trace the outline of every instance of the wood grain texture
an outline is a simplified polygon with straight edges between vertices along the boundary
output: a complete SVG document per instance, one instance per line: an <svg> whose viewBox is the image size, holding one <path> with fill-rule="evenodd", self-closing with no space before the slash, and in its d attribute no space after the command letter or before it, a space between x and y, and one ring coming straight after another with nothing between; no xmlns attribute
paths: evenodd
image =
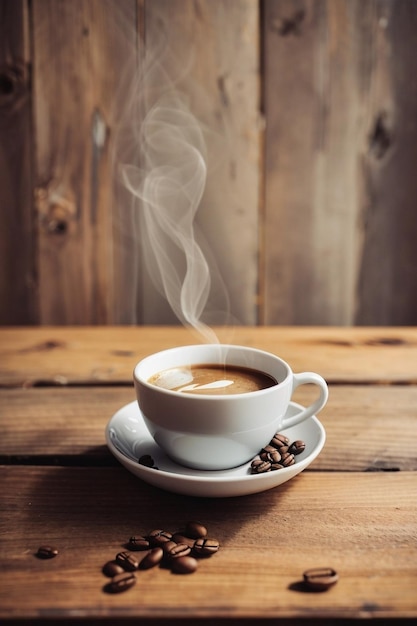
<svg viewBox="0 0 417 626"><path fill-rule="evenodd" d="M1 467L2 497L7 496L1 515L2 562L7 571L0 592L0 613L1 617L85 618L137 617L248 618L262 614L263 618L301 618L307 615L323 619L331 613L332 617L415 617L417 613L415 590L416 558L415 532L417 479L416 473L364 474L359 482L355 474L310 472L304 473L281 488L247 497L222 500L221 506L213 506L213 501L165 494L142 483L122 469ZM168 570L154 569L139 573L137 585L127 593L114 596L103 593L104 578L101 566L120 551L129 537L162 525L169 529L182 528L187 519L201 519L221 544L220 553L201 562L198 571L190 577L173 576ZM338 569L340 582L326 594L303 594L297 586L303 571L318 564L329 565ZM39 546L46 543L56 544L61 553L53 560L42 562L33 556ZM21 595L21 584L25 585L25 594Z"/></svg>
<svg viewBox="0 0 417 626"><path fill-rule="evenodd" d="M42 384L131 384L133 368L141 358L156 351L185 344L201 343L201 339L182 327L53 327L0 329L0 385L5 386L30 386ZM330 383L389 384L409 385L417 382L417 328L348 328L326 327L319 328L285 327L253 327L243 326L234 328L218 328L218 336L222 342L251 346L273 352L288 361L295 372L316 371Z"/></svg>
<svg viewBox="0 0 417 626"><path fill-rule="evenodd" d="M120 31L126 20L136 21L136 5L134 0L120 3L76 0L70 3L32 2L33 44L35 53L34 76L36 151L36 194L39 228L39 290L41 322L45 324L55 320L61 323L107 323L113 320L114 295L113 290L112 202L113 178L109 137L116 89L130 49L130 43Z"/></svg>
<svg viewBox="0 0 417 626"><path fill-rule="evenodd" d="M175 87L185 98L190 112L198 121L204 134L207 146L207 178L205 190L195 218L195 237L205 253L214 287L209 308L229 314L241 323L252 324L257 323L258 237L259 219L258 210L260 186L259 65L259 4L250 0L231 2L224 0L153 0L145 4L145 33L146 51L165 79L169 88ZM150 282L149 276L144 275L143 300L143 319L146 324L174 323L176 319L165 300L158 295ZM229 302L224 297L216 277L218 271L226 287Z"/></svg>
<svg viewBox="0 0 417 626"><path fill-rule="evenodd" d="M29 324L38 322L36 282L37 265L36 260L35 222L33 216L32 171L32 156L33 140L31 119L32 105L30 81L29 22L27 3L23 0L13 2L0 2L0 269L0 324Z"/></svg>
<svg viewBox="0 0 417 626"><path fill-rule="evenodd" d="M265 199L265 282L262 319L265 323L286 324L414 324L416 320L416 221L412 216L416 180L408 174L408 165L414 162L416 92L414 82L413 30L416 19L416 7L406 0L396 2L345 0L284 0L266 0L263 25L264 74L263 79L266 126Z"/></svg>
<svg viewBox="0 0 417 626"><path fill-rule="evenodd" d="M0 559L5 574L0 587L0 620L8 626L19 622L38 624L50 621L66 626L77 620L96 626L105 623L157 625L190 622L207 626L224 626L234 620L245 626L266 623L352 626L360 620L374 621L379 626L410 625L417 616L415 585L417 579L416 556L417 483L415 445L417 421L416 328L236 328L234 340L279 352L300 365L309 363L331 373L330 400L320 416L328 436L323 450L314 463L297 477L275 489L245 497L214 499L181 496L151 487L115 463L104 443L104 428L113 412L134 398L129 362L150 351L196 339L182 328L41 327L0 329L0 420L3 428L0 444ZM155 528L180 529L189 519L200 519L220 542L220 550L213 558L200 561L198 571L190 577L174 576L167 567L138 572L136 587L121 595L105 594L102 566L124 548L129 537ZM307 567L332 566L339 572L339 582L326 593L306 593L300 582ZM46 562L34 557L39 545L54 544L60 552L56 558ZM308 387L297 390L296 401L308 403L313 391ZM68 378L53 377L53 372L66 372Z"/></svg>
<svg viewBox="0 0 417 626"><path fill-rule="evenodd" d="M46 464L53 465L111 465L113 459L105 443L104 434L105 426L114 413L123 406L135 400L133 385L125 388L104 387L1 389L0 394L0 410L2 429L0 444L0 461L4 463ZM319 417L326 431L326 443L323 451L306 471L417 471L417 459L412 441L417 437L417 388L398 386L342 386L331 386L329 400ZM301 388L295 393L294 400L304 405L312 401L314 392L308 388Z"/></svg>
<svg viewBox="0 0 417 626"><path fill-rule="evenodd" d="M417 320L417 260L416 256L417 220L415 216L416 178L409 174L417 157L417 126L415 122L417 103L417 87L415 83L415 57L412 44L417 23L417 7L414 2L403 1L398 3L380 2L375 5L370 72L366 79L366 86L369 91L368 118L368 148L361 163L364 187L363 208L364 245L361 263L358 293L358 309L355 321L361 324L384 324L388 322L395 325L415 324Z"/></svg>

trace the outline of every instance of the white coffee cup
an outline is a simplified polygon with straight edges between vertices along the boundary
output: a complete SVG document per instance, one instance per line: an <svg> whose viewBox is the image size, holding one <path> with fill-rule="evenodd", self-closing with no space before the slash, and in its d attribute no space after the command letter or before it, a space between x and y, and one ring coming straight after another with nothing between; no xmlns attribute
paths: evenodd
<svg viewBox="0 0 417 626"><path fill-rule="evenodd" d="M258 454L262 447L268 444L275 433L299 423L318 413L327 402L328 388L324 379L314 372L293 373L289 365L274 354L249 347L217 344L200 344L169 349L147 356L136 365L133 376L138 404L147 428L158 445L175 461L186 466L203 470L224 470L244 464ZM222 364L250 368L270 375L278 382L267 388L243 393L226 395L220 393L216 395L183 393L155 385L148 379L165 370L202 364ZM319 390L319 397L309 406L292 417L285 417L293 392L300 384L315 384Z"/></svg>

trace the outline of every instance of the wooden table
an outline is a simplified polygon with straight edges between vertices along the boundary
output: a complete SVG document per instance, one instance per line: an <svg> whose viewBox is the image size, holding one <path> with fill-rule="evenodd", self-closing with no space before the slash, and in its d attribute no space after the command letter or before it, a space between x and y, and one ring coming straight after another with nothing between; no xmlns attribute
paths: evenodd
<svg viewBox="0 0 417 626"><path fill-rule="evenodd" d="M276 489L240 498L208 499L176 495L148 485L121 467L105 446L104 428L115 411L135 398L130 374L136 361L155 350L196 341L185 329L160 327L52 328L0 329L1 501L1 555L0 620L4 623L70 623L78 620L83 623L185 623L223 624L232 620L247 624L278 620L282 623L348 623L371 617L378 623L407 623L417 616L417 328L237 328L231 338L220 332L220 338L273 351L289 361L295 371L312 370L324 375L330 386L329 403L319 416L327 432L326 446L316 460L300 475ZM175 530L191 519L201 520L221 543L220 552L203 562L195 574L180 577L161 567L138 573L136 587L115 596L105 593L102 565L121 551L128 537L159 527ZM306 568L329 565L339 572L339 582L325 593L308 593L298 584ZM56 558L42 561L34 556L41 544L54 544L60 551ZM311 390L307 387L297 392L296 401L308 402Z"/></svg>

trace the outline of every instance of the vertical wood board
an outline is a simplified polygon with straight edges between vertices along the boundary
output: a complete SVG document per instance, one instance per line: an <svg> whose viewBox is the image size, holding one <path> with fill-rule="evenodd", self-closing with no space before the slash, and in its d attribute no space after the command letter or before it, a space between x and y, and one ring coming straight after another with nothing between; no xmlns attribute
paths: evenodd
<svg viewBox="0 0 417 626"><path fill-rule="evenodd" d="M145 34L147 55L157 53L162 31L167 39L164 54L170 53L168 68L174 67L173 76L168 76L171 80L180 77L179 88L186 96L191 111L207 131L208 143L208 176L204 195L195 222L207 242L209 250L207 258L211 263L210 254L216 262L230 300L230 313L235 321L253 324L257 319L259 166L260 145L259 122L258 28L258 3L247 0L236 3L225 1L158 0L146 3ZM173 322L172 314L145 277L144 292L144 323ZM225 305L224 298L216 294L214 300L222 309Z"/></svg>
<svg viewBox="0 0 417 626"><path fill-rule="evenodd" d="M389 323L414 324L417 318L416 293L416 220L414 215L415 177L409 172L415 159L415 54L413 36L417 7L406 0L372 0L365 2L350 0L266 0L264 18L264 98L266 122L265 211L265 289L262 321L266 323L317 324Z"/></svg>
<svg viewBox="0 0 417 626"><path fill-rule="evenodd" d="M39 278L41 323L105 323L113 321L112 173L109 147L114 97L127 54L123 28L125 20L136 21L136 5L134 0L124 0L120 3L93 0L69 2L35 1L33 5L34 76L37 183L37 207L39 223Z"/></svg>
<svg viewBox="0 0 417 626"><path fill-rule="evenodd" d="M29 324L38 322L36 279L36 241L34 237L34 230L32 188L32 145L30 73L29 26L27 4L24 0L17 0L13 2L2 0L0 4L0 267L0 324Z"/></svg>
<svg viewBox="0 0 417 626"><path fill-rule="evenodd" d="M363 211L364 247L359 279L358 306L355 322L359 324L376 324L413 325L417 323L417 216L415 199L417 195L417 179L415 175L415 164L417 160L417 91L415 34L417 26L417 4L406 0L394 1L377 2L372 41L372 72L369 82L369 103L367 149L362 162L362 170L364 193Z"/></svg>
<svg viewBox="0 0 417 626"><path fill-rule="evenodd" d="M359 7L365 24L372 3L317 0L288 0L281 2L266 0L264 19L264 101L266 120L265 207L265 295L263 321L267 323L322 323L351 323L353 319L358 258L360 243L358 231L358 176L356 161L362 138L362 96L360 87L362 60L357 30Z"/></svg>

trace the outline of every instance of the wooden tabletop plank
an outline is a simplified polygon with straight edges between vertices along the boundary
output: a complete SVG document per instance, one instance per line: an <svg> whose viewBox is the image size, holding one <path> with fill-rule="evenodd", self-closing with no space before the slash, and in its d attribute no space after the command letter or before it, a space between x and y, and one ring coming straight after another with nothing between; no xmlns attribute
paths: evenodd
<svg viewBox="0 0 417 626"><path fill-rule="evenodd" d="M0 590L0 616L5 617L127 617L249 617L306 617L417 617L416 577L417 545L414 540L417 509L417 472L364 473L359 482L353 473L304 473L279 488L246 497L217 500L177 496L146 485L122 469L110 468L1 467L3 506L0 516L2 569L5 573ZM190 576L175 576L167 568L138 572L136 588L114 597L103 592L105 581L100 567L121 550L131 535L145 533L154 528L179 529L190 519L198 519L207 525L210 534L221 542L221 550L211 558L200 562L198 571ZM325 594L302 593L298 584L304 569L318 566L333 566L341 576L338 584ZM54 544L60 551L54 560L40 561L34 555L40 544Z"/></svg>
<svg viewBox="0 0 417 626"><path fill-rule="evenodd" d="M133 386L123 387L87 387L13 388L0 390L0 410L2 429L0 441L0 460L7 463L106 464L113 462L105 444L104 430L108 421L117 410L135 399ZM327 439L323 451L310 467L315 470L373 471L380 470L417 470L417 457L414 443L417 438L417 386L373 386L331 385L328 404L318 417L326 429ZM294 399L305 405L311 400L314 390L307 388L298 389Z"/></svg>
<svg viewBox="0 0 417 626"><path fill-rule="evenodd" d="M0 329L0 386L18 386L42 384L78 384L131 383L133 366L144 356L159 350L183 344L199 343L200 339L183 327L65 327L7 328ZM393 383L417 384L417 328L311 327L236 327L218 330L220 341L252 346L274 352L287 360L295 371L311 370L320 373L330 382Z"/></svg>

